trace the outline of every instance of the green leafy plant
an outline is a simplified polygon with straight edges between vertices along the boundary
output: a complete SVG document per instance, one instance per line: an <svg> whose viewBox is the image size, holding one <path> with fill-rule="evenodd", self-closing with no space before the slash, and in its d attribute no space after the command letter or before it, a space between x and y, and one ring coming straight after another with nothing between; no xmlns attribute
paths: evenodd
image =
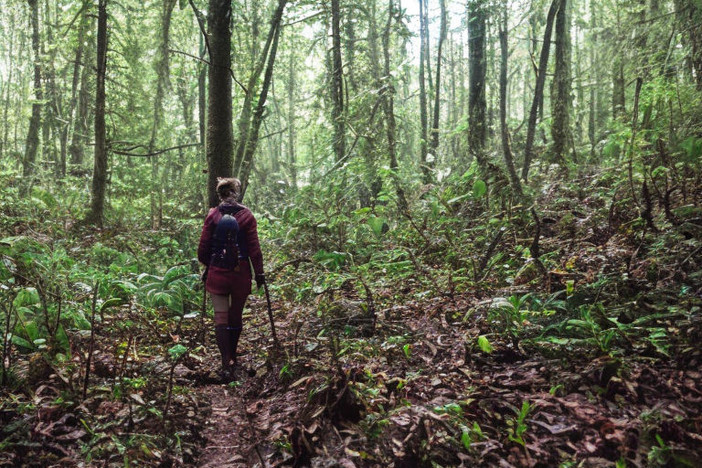
<svg viewBox="0 0 702 468"><path fill-rule="evenodd" d="M527 294L522 296L513 295L507 298L502 297L494 298L489 309L488 317L497 327L501 331L506 332L516 346L517 340L530 312L527 306L531 298L531 294Z"/></svg>
<svg viewBox="0 0 702 468"><path fill-rule="evenodd" d="M463 425L460 427L461 431L461 436L460 440L463 446L466 450L470 450L472 443L478 442L483 440L486 438L480 426L477 422L474 422L472 426L470 427Z"/></svg>
<svg viewBox="0 0 702 468"><path fill-rule="evenodd" d="M480 335L478 338L477 343L480 350L487 354L491 354L493 350L493 346L485 335Z"/></svg>
<svg viewBox="0 0 702 468"><path fill-rule="evenodd" d="M526 444L524 440L524 436L528 428L526 424L526 418L532 408L528 401L524 401L521 407L514 418L507 421L508 428L509 440L519 444L525 447Z"/></svg>
<svg viewBox="0 0 702 468"><path fill-rule="evenodd" d="M139 285L137 292L137 299L142 306L154 309L165 308L173 314L179 317L186 315L197 306L197 301L194 293L196 284L199 280L199 275L193 273L188 265L177 265L168 269L163 276L152 275L144 273L138 276L137 281Z"/></svg>

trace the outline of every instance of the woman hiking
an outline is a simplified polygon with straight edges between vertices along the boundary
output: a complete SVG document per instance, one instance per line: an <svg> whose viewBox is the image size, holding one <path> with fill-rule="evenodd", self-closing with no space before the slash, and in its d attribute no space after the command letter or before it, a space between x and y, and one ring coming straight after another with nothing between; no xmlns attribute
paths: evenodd
<svg viewBox="0 0 702 468"><path fill-rule="evenodd" d="M236 364L236 351L242 328L242 313L248 296L251 292L252 266L255 274L255 279L258 289L264 284L263 259L258 238L256 218L248 208L238 203L241 190L241 182L235 178L219 178L216 190L221 204L211 209L205 219L198 248L198 260L207 266L203 275L206 291L210 294L214 310L215 333L222 360L222 367L220 374L223 380L231 380Z"/></svg>

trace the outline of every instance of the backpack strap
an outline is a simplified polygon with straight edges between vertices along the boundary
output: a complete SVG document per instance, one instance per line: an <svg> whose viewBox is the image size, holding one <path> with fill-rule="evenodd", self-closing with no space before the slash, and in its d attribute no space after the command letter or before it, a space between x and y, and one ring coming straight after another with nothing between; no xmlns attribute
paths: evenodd
<svg viewBox="0 0 702 468"><path fill-rule="evenodd" d="M219 212L223 215L227 214L233 216L240 211L244 209L244 207L240 205L230 205L226 204L228 205L219 205L218 208Z"/></svg>

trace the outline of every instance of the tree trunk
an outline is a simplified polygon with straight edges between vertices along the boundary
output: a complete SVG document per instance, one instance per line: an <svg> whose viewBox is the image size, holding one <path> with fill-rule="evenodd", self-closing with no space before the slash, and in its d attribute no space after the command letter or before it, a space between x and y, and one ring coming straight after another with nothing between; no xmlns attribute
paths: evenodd
<svg viewBox="0 0 702 468"><path fill-rule="evenodd" d="M456 86L459 79L456 70L456 52L455 37L453 33L452 33L449 39L449 50L450 60L449 64L450 82L450 89L448 113L446 128L451 129L457 125L459 117L458 103L456 90ZM455 135L449 135L450 157L454 160L458 161L459 157L457 143L457 139Z"/></svg>
<svg viewBox="0 0 702 468"><path fill-rule="evenodd" d="M431 179L430 171L427 164L428 144L428 118L427 97L425 71L425 64L427 60L428 53L427 46L427 38L428 30L426 22L424 2L427 0L419 0L420 22L420 47L419 80L420 121L420 165L424 183L429 183Z"/></svg>
<svg viewBox="0 0 702 468"><path fill-rule="evenodd" d="M477 161L483 176L487 176L489 172L489 166L484 149L486 141L486 96L485 92L486 64L486 30L487 6L484 0L470 0L468 5L469 55L470 74L469 79L469 133L468 137L469 151Z"/></svg>
<svg viewBox="0 0 702 468"><path fill-rule="evenodd" d="M539 111L539 106L542 105L543 93L550 50L551 37L554 18L558 9L560 0L552 0L547 16L543 44L541 50L533 99L529 115L525 148L525 153L521 176L524 181L527 181L532 155L532 151L536 128L536 124Z"/></svg>
<svg viewBox="0 0 702 468"><path fill-rule="evenodd" d="M77 114L73 123L73 130L69 147L69 152L71 156L71 164L77 166L83 165L84 161L84 146L88 136L89 128L90 106L92 71L92 66L88 65L94 60L94 44L91 40L85 52L84 61L80 79L80 90L78 94L77 108L76 110Z"/></svg>
<svg viewBox="0 0 702 468"><path fill-rule="evenodd" d="M268 92L272 84L273 72L280 33L282 28L279 24L275 30L272 44L270 50L264 80L253 117L249 135L246 136L246 148L239 173L242 186L241 198L242 200L248 185L248 181L253 164L253 159L258 143L260 129L263 119ZM287 0L280 0L279 4L282 5L280 12L281 15Z"/></svg>
<svg viewBox="0 0 702 468"><path fill-rule="evenodd" d="M355 95L358 90L358 86L354 71L355 55L356 48L355 47L357 38L356 37L353 17L349 15L344 23L344 28L346 36L345 44L346 60L347 65L346 67L349 87Z"/></svg>
<svg viewBox="0 0 702 468"><path fill-rule="evenodd" d="M583 76L584 76L582 64L583 54L581 50L579 42L580 34L580 28L576 26L574 35L575 39L575 45L573 49L574 58L573 63L575 71L573 78L573 82L575 86L575 93L577 102L574 106L574 126L573 139L575 143L580 143L583 139L584 122L583 121L584 114L583 109L583 105L585 101L584 96ZM575 15L579 14L576 10Z"/></svg>
<svg viewBox="0 0 702 468"><path fill-rule="evenodd" d="M209 0L208 11L208 38L210 57L210 65L208 71L208 93L207 144L206 152L208 164L208 201L210 206L214 207L220 202L216 192L217 177L232 177L233 130L232 125L232 88L231 61L231 33L229 28L231 16L231 0Z"/></svg>
<svg viewBox="0 0 702 468"><path fill-rule="evenodd" d="M597 69L598 65L597 55L598 35L596 31L597 25L597 17L594 2L590 0L590 29L592 36L589 56L590 60L590 75L589 73L590 86L588 126L588 138L590 142L590 157L592 158L595 153L595 146L597 142L598 109L597 105L599 89L599 74Z"/></svg>
<svg viewBox="0 0 702 468"><path fill-rule="evenodd" d="M69 120L63 125L62 136L62 147L67 146L68 152L71 156L71 163L74 163L74 151L73 144L76 137L75 133L77 129L77 121L79 117L79 89L81 84L82 70L89 68L83 64L85 45L85 37L88 24L88 15L84 12L82 12L77 37L77 42L75 53L75 61L73 67L71 90L71 95L68 112ZM68 144L69 128L72 127L74 133L70 145ZM64 164L66 158L64 156Z"/></svg>
<svg viewBox="0 0 702 468"><path fill-rule="evenodd" d="M259 79L266 66L272 43L282 20L282 16L287 0L279 0L276 10L274 11L265 45L255 66L249 78L241 112L238 119L238 123L237 127L238 131L235 155L233 167L235 176L241 177L241 174L247 146L250 142L248 138L251 133L253 103Z"/></svg>
<svg viewBox="0 0 702 468"><path fill-rule="evenodd" d="M249 124L245 126L248 132L239 136L234 169L242 184L241 200L245 193L253 163L253 159L258 143L258 137L264 114L268 92L272 84L273 72L281 28L282 15L288 0L280 0L273 16L266 46L261 56L262 63L266 65L264 77L257 103ZM249 88L248 93L253 95L253 90Z"/></svg>
<svg viewBox="0 0 702 468"><path fill-rule="evenodd" d="M382 96L383 100L383 107L385 116L388 151L390 162L391 175L398 199L398 206L402 212L407 212L408 206L405 195L397 173L399 168L396 151L396 122L394 114L394 95L395 91L390 72L390 36L392 21L396 13L393 0L388 0L388 17L383 34L382 41L384 61L383 70L383 77L384 83Z"/></svg>
<svg viewBox="0 0 702 468"><path fill-rule="evenodd" d="M43 152L46 156L45 160L54 164L54 172L57 178L61 178L66 174L67 132L66 124L62 123L66 120L63 115L62 98L58 91L56 83L56 73L54 61L54 55L46 52L45 44L54 44L52 25L58 24L58 18L51 19L50 5L56 3L45 0L44 5L44 17L43 22L46 26L46 40L41 44L42 55L46 57L45 85L46 89L46 113L43 124ZM57 153L55 135L59 136L60 151Z"/></svg>
<svg viewBox="0 0 702 468"><path fill-rule="evenodd" d="M207 163L206 148L206 138L207 132L206 128L207 116L207 81L208 67L201 63L199 64L197 84L198 94L198 117L199 139L201 145L201 154L203 158L203 162ZM204 38L201 33L200 38L200 56L203 60L207 53L206 47L204 42Z"/></svg>
<svg viewBox="0 0 702 468"><path fill-rule="evenodd" d="M15 41L15 21L14 10L10 10L12 11L10 18L10 34L8 60L8 75L7 84L5 87L5 92L3 116L3 132L2 141L0 141L0 158L4 158L8 146L9 130L10 126L8 120L8 112L10 107L11 93L11 85L13 78L14 63L13 56Z"/></svg>
<svg viewBox="0 0 702 468"><path fill-rule="evenodd" d="M572 146L571 116L572 106L572 77L571 68L570 9L569 0L561 0L556 17L555 36L555 72L553 84L552 115L551 133L553 140L553 154L557 163L565 167L565 154Z"/></svg>
<svg viewBox="0 0 702 468"><path fill-rule="evenodd" d="M288 116L287 121L288 130L287 134L288 140L287 146L288 158L288 163L291 185L294 190L297 188L297 175L296 164L295 141L296 134L295 121L296 121L294 92L296 84L295 65L295 53L291 49L289 59L289 76L287 86L288 108Z"/></svg>
<svg viewBox="0 0 702 468"><path fill-rule="evenodd" d="M105 81L107 54L107 0L99 0L98 5L97 38L96 88L94 133L95 137L94 167L93 174L91 207L86 217L86 223L91 223L101 227L104 219L104 207L107 179L107 155L105 113Z"/></svg>
<svg viewBox="0 0 702 468"><path fill-rule="evenodd" d="M702 25L702 5L698 2L689 2L689 6L686 15L686 28L691 50L689 59L695 72L695 79L697 90L702 92Z"/></svg>
<svg viewBox="0 0 702 468"><path fill-rule="evenodd" d="M624 116L626 110L625 105L625 89L622 52L620 47L615 52L612 70L612 118L616 119ZM616 32L616 40L619 45L624 43L622 36L621 28L620 11L618 5L616 5Z"/></svg>
<svg viewBox="0 0 702 468"><path fill-rule="evenodd" d="M334 129L333 146L336 162L340 162L345 157L345 133L344 110L343 79L342 59L341 54L340 21L340 9L339 0L331 0L332 32L332 65L331 94L333 107L332 110L332 118Z"/></svg>
<svg viewBox="0 0 702 468"><path fill-rule="evenodd" d="M447 33L447 16L445 0L440 0L441 16L440 34L438 44L436 67L436 78L434 86L434 100L433 123L431 133L431 141L429 151L434 158L429 162L429 167L433 170L438 158L439 136L440 112L440 91L441 75L442 49Z"/></svg>
<svg viewBox="0 0 702 468"><path fill-rule="evenodd" d="M377 1L373 0L370 4L368 9L361 9L366 13L368 24L368 34L367 38L368 48L368 59L370 66L373 83L379 94L378 99L370 113L365 128L377 128L374 123L376 111L383 104L384 82L381 70L378 27L377 22ZM382 188L382 180L378 174L377 141L375 137L367 137L365 141L365 146L361 152L365 160L363 175L364 184L359 184L359 199L362 207L371 206Z"/></svg>
<svg viewBox="0 0 702 468"><path fill-rule="evenodd" d="M26 194L31 184L29 178L34 172L39 143L39 131L41 123L41 115L43 95L41 74L39 25L38 0L27 0L30 10L30 20L32 31L32 46L34 57L34 97L35 101L32 105L32 111L26 141L25 155L23 163L23 175L25 186L24 193Z"/></svg>
<svg viewBox="0 0 702 468"><path fill-rule="evenodd" d="M171 16L177 0L163 0L161 16L161 28L159 42L159 47L155 63L155 68L157 75L156 91L153 106L153 118L152 127L147 154L155 152L159 129L161 125L163 109L163 98L169 87L169 40ZM157 229L161 226L162 214L162 197L163 191L160 186L158 174L159 168L157 155L149 156L151 164L151 181L150 200L152 229Z"/></svg>
<svg viewBox="0 0 702 468"><path fill-rule="evenodd" d="M626 111L625 104L625 87L623 65L623 61L618 52L615 58L612 75L612 98L613 118L623 117Z"/></svg>
<svg viewBox="0 0 702 468"><path fill-rule="evenodd" d="M502 16L502 21L499 27L499 38L501 55L499 84L500 92L500 102L499 106L501 137L503 153L510 180L514 193L521 198L523 195L521 184L514 165L514 158L511 149L509 139L509 132L506 121L507 115L506 105L508 98L507 94L508 76L508 60L509 56L508 43L508 25L507 6L505 3Z"/></svg>

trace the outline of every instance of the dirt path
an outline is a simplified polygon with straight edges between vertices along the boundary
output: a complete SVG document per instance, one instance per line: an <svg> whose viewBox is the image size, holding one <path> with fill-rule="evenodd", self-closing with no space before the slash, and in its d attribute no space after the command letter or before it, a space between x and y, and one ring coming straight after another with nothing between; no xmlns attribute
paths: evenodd
<svg viewBox="0 0 702 468"><path fill-rule="evenodd" d="M247 455L252 442L250 438L250 432L246 430L246 422L242 415L242 402L241 397L236 395L237 390L225 385L208 385L202 389L203 395L212 402L211 414L206 423L206 427L203 434L207 442L198 462L198 466L205 467L240 466L247 466Z"/></svg>
<svg viewBox="0 0 702 468"><path fill-rule="evenodd" d="M202 434L206 440L197 464L203 467L236 466L275 466L294 463L298 466L422 466L432 462L445 466L555 466L566 461L586 466L603 466L623 459L632 466L664 465L671 461L698 460L702 439L699 428L702 405L702 374L697 369L701 351L690 349L670 361L635 355L625 356L591 355L577 349L555 353L547 348L526 348L517 352L503 345L490 355L465 348L466 336L477 336L478 328L448 326L417 305L402 308L403 336L389 323L379 325L373 338L349 342L359 349L340 350L344 361L335 363L323 342L310 331L298 355L273 364L265 358L274 350L259 316L244 339L243 371L236 385L203 385L201 395L210 401L211 411ZM292 348L295 339L289 335L290 325L278 328L282 341Z"/></svg>
<svg viewBox="0 0 702 468"><path fill-rule="evenodd" d="M236 374L236 380L229 384L209 383L198 390L211 404L211 411L205 422L202 434L206 441L196 466L205 467L233 467L264 466L263 460L272 454L273 450L266 441L270 425L267 419L272 402L270 398L276 383L271 372L274 367L264 359L271 344L268 339L267 323L259 314L248 320L240 344L239 367ZM264 305L260 299L252 298L253 309L261 314ZM212 350L212 362L217 362L216 350Z"/></svg>

